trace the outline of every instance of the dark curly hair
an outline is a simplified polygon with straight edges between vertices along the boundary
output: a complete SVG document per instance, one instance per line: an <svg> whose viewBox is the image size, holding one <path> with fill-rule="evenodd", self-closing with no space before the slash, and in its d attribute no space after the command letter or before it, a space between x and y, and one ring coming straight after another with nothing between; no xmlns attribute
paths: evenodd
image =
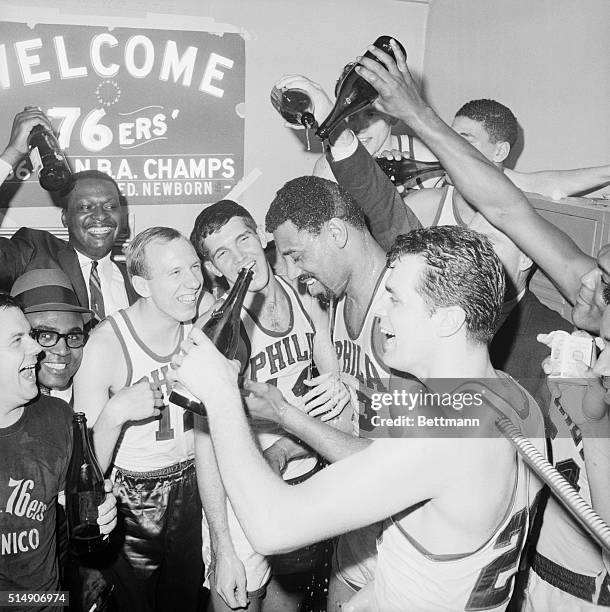
<svg viewBox="0 0 610 612"><path fill-rule="evenodd" d="M419 255L424 259L426 267L419 281L417 289L432 315L438 307L460 306L464 311L468 337L473 341L487 344L495 334L500 318L505 288L505 280L503 267L488 238L477 232L457 226L437 226L412 231L405 235L398 236L387 255L387 266L391 268L404 255Z"/></svg>
<svg viewBox="0 0 610 612"><path fill-rule="evenodd" d="M518 137L518 126L517 119L509 108L494 100L488 99L471 100L463 105L456 113L456 117L462 116L477 122L482 122L486 131L489 135L492 142L508 142L511 147L513 147Z"/></svg>
<svg viewBox="0 0 610 612"><path fill-rule="evenodd" d="M291 221L299 230L306 230L314 234L319 234L323 225L333 218L339 218L361 230L366 228L366 222L364 214L354 198L345 190L333 181L313 176L302 176L287 182L277 193L275 198L271 204L265 219L266 231L272 233L281 225L287 221Z"/></svg>

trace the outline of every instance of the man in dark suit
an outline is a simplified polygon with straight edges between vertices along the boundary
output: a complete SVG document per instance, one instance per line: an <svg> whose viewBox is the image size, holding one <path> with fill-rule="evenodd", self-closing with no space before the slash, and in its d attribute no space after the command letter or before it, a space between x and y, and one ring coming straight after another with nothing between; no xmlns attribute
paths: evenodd
<svg viewBox="0 0 610 612"><path fill-rule="evenodd" d="M119 188L110 176L95 170L88 170L74 174L69 188L57 195L62 209L62 223L68 230L68 243L45 231L22 227L10 239L0 238L0 288L9 291L13 282L26 271L33 269L58 268L64 271L70 279L81 306L93 309L97 321L121 308L125 308L137 298L128 279L125 266L110 259L113 244L121 228L124 215ZM15 119L8 147L0 158L14 166L27 151L27 138L32 127L38 123L48 123L40 110L27 106ZM13 155L7 158L7 151Z"/></svg>

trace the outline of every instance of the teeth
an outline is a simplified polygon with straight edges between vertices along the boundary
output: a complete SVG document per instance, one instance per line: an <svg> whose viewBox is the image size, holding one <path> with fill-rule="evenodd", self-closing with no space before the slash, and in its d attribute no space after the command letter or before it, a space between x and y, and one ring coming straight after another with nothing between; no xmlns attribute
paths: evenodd
<svg viewBox="0 0 610 612"><path fill-rule="evenodd" d="M51 369L58 370L64 370L67 366L67 364L63 363L53 363L45 362L42 364Z"/></svg>
<svg viewBox="0 0 610 612"><path fill-rule="evenodd" d="M93 234L96 235L105 235L109 234L112 230L112 228L106 227L90 227L89 229L88 227L88 232Z"/></svg>
<svg viewBox="0 0 610 612"><path fill-rule="evenodd" d="M31 365L26 366L20 370L20 374L26 379L35 380L35 365L33 364Z"/></svg>
<svg viewBox="0 0 610 612"><path fill-rule="evenodd" d="M311 278L306 281L305 280L305 284L308 286L311 285L316 282L316 280L315 278Z"/></svg>
<svg viewBox="0 0 610 612"><path fill-rule="evenodd" d="M179 302L184 303L190 304L195 302L196 300L196 296L194 295L182 295L184 296L180 296L177 298Z"/></svg>

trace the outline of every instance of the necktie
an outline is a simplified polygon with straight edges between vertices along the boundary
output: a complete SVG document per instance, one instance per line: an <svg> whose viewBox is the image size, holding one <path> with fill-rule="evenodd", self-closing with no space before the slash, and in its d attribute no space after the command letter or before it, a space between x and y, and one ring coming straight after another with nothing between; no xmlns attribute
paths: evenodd
<svg viewBox="0 0 610 612"><path fill-rule="evenodd" d="M97 268L98 268L98 261L93 260L92 263L89 281L90 296L91 308L99 322L105 318L105 313L104 302L102 293L100 280Z"/></svg>

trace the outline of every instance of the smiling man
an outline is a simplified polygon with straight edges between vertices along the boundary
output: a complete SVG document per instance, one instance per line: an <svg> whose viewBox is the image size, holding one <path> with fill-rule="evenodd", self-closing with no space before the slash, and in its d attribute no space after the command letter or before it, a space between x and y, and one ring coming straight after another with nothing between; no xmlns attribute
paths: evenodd
<svg viewBox="0 0 610 612"><path fill-rule="evenodd" d="M10 239L0 238L0 287L8 291L15 279L28 270L37 269L59 268L67 275L82 307L91 308L97 321L121 308L125 308L138 298L132 288L124 265L111 260L112 247L122 226L124 214L118 187L110 176L94 169L73 174L69 189L59 194L59 203L62 208L61 221L68 230L68 243L48 232L24 227L19 229Z"/></svg>
<svg viewBox="0 0 610 612"><path fill-rule="evenodd" d="M378 440L295 487L288 487L262 462L251 439L237 388L235 372L204 335L195 329L183 347L187 356L177 356L175 377L207 404L211 433L223 481L244 530L259 552L279 552L388 518L378 544L379 558L375 582L374 605L366 609L388 612L447 610L504 610L509 599L535 497L541 486L507 441L492 434L496 411L481 412L480 427L469 437L440 438L423 434L403 440ZM414 371L433 391L444 378L493 381L508 416L531 434L542 436L542 416L534 401L512 379L491 367L487 347L500 315L504 286L502 266L489 241L476 233L456 226L416 230L399 238L387 257L389 269L377 307L384 333L383 356L391 368ZM249 384L248 404L259 415L291 409L272 385ZM203 366L219 383L212 391L200 378ZM540 437L535 443L542 449L545 445ZM273 498L273 505L261 502Z"/></svg>
<svg viewBox="0 0 610 612"><path fill-rule="evenodd" d="M0 560L0 591L56 591L60 588L56 549L56 516L59 493L63 491L72 445L72 412L67 404L59 399L38 393L36 374L37 357L42 348L31 336L30 325L14 299L0 293L0 387L2 391L0 398L0 527L3 545ZM108 494L104 503L100 505L98 522L103 533L108 534L116 524L115 496ZM19 610L39 610L43 607L25 606ZM105 490L110 491L109 482Z"/></svg>
<svg viewBox="0 0 610 612"><path fill-rule="evenodd" d="M69 404L72 400L72 380L81 363L83 351L87 336L84 330L85 325L92 317L91 311L80 306L69 280L61 270L55 269L29 270L16 280L10 294L18 300L32 328L32 333L44 351L39 362L38 381L42 391L63 399Z"/></svg>
<svg viewBox="0 0 610 612"><path fill-rule="evenodd" d="M141 297L134 305L111 316L94 330L86 347L82 364L74 383L74 406L85 413L93 429L97 457L104 472L111 466L113 479L120 489L119 517L122 540L112 571L118 609L170 610L178 600L182 610L195 610L202 580L201 537L201 511L193 459L193 415L168 402L169 388L166 378L171 358L190 328L197 311L197 302L202 289L201 264L190 242L176 230L164 227L152 227L138 234L131 243L127 255L127 265L134 287ZM132 401L120 408L110 400L120 392L132 394Z"/></svg>

